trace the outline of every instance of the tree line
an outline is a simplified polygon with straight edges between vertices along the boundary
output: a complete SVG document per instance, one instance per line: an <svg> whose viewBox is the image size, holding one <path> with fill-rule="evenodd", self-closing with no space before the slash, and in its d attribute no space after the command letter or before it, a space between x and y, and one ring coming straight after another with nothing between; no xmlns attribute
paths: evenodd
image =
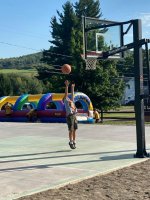
<svg viewBox="0 0 150 200"><path fill-rule="evenodd" d="M40 61L42 57L42 52L39 52L37 53L24 56L17 57L11 58L0 59L0 69L32 69L36 67L38 64L39 66Z"/></svg>
<svg viewBox="0 0 150 200"><path fill-rule="evenodd" d="M44 91L44 86L41 81L40 81L34 77L32 77L24 75L15 74L11 73L13 74L0 74L0 97L5 96L19 96L26 93L33 94L43 93Z"/></svg>

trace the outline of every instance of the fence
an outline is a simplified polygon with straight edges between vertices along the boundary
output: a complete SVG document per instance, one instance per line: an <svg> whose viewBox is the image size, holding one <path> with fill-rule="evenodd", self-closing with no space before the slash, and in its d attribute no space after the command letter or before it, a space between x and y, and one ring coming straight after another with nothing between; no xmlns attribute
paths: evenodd
<svg viewBox="0 0 150 200"><path fill-rule="evenodd" d="M105 119L108 120L124 120L128 121L131 120L135 120L135 111L101 111L100 114L100 118L102 123ZM128 114L134 114L134 116L129 116L131 117L126 116L124 116ZM114 115L118 115L119 113L119 115L124 114L123 116L116 116ZM109 115L110 113L110 117Z"/></svg>

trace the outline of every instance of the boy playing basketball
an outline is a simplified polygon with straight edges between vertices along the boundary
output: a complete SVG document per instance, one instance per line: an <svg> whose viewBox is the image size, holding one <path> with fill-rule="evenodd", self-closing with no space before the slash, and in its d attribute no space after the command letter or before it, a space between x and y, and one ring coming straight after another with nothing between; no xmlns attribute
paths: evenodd
<svg viewBox="0 0 150 200"><path fill-rule="evenodd" d="M68 92L69 82L67 79L65 82L65 94L64 98L63 98L66 110L66 117L69 133L69 145L71 149L75 149L76 147L76 141L75 143L76 137L76 131L78 127L76 116L77 110L73 101L74 101L74 90L75 84L72 84L71 87L71 99L68 98Z"/></svg>

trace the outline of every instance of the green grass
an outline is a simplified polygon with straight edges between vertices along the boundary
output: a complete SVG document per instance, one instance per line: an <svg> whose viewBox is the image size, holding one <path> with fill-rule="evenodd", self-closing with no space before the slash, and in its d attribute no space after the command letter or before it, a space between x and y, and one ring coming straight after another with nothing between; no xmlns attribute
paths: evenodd
<svg viewBox="0 0 150 200"><path fill-rule="evenodd" d="M121 106L121 107L116 110L123 111L134 111L134 106Z"/></svg>
<svg viewBox="0 0 150 200"><path fill-rule="evenodd" d="M24 70L26 69L21 70L15 69L1 69L0 72L1 73L7 74L10 73L12 74L13 73L17 74L15 73L24 74L25 74L29 76L33 76L37 75L37 73L36 69L32 69Z"/></svg>
<svg viewBox="0 0 150 200"><path fill-rule="evenodd" d="M121 106L113 110L109 110L112 111L134 111L134 106Z"/></svg>
<svg viewBox="0 0 150 200"><path fill-rule="evenodd" d="M114 118L112 117L126 118L134 118L135 116L135 114L133 113L104 113L104 115L102 116L107 117L111 117Z"/></svg>
<svg viewBox="0 0 150 200"><path fill-rule="evenodd" d="M118 109L107 111L111 113L104 113L103 116L106 117L115 118L113 117L122 118L134 118L135 117L135 113L118 113L121 112L134 112L134 107L132 106L122 106L118 108L116 108ZM112 113L114 112L119 112L117 113Z"/></svg>
<svg viewBox="0 0 150 200"><path fill-rule="evenodd" d="M135 120L104 120L103 123L99 123L102 125L135 125L136 124Z"/></svg>
<svg viewBox="0 0 150 200"><path fill-rule="evenodd" d="M105 117L109 117L111 119L105 119L105 118L103 119L103 123L99 123L99 125L136 125L136 123L135 119L130 119L130 120L126 118L135 118L135 113L104 113L103 116ZM134 111L134 107L132 106L120 106L122 107L115 109L117 110L111 110L112 112L114 111L118 112L117 111L119 112L124 111L122 112L129 111L127 112L131 111ZM145 122L145 125L148 126L150 125L150 122ZM119 119L112 119L116 117L121 119ZM120 118L124 118L122 119Z"/></svg>
<svg viewBox="0 0 150 200"><path fill-rule="evenodd" d="M98 125L136 125L136 121L134 120L104 120L104 122L102 123L98 123ZM145 122L145 126L150 126L150 122Z"/></svg>

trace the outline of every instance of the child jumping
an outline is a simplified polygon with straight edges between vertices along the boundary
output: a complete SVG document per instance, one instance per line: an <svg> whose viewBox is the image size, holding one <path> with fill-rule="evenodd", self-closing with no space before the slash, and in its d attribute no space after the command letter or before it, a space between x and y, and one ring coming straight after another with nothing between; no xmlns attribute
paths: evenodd
<svg viewBox="0 0 150 200"><path fill-rule="evenodd" d="M78 128L78 126L76 116L77 111L76 107L74 103L74 90L75 84L72 84L71 87L71 99L68 98L68 92L69 82L67 79L65 82L65 94L63 99L64 101L66 112L66 119L68 127L69 133L69 145L71 149L75 149L76 147L76 131Z"/></svg>

